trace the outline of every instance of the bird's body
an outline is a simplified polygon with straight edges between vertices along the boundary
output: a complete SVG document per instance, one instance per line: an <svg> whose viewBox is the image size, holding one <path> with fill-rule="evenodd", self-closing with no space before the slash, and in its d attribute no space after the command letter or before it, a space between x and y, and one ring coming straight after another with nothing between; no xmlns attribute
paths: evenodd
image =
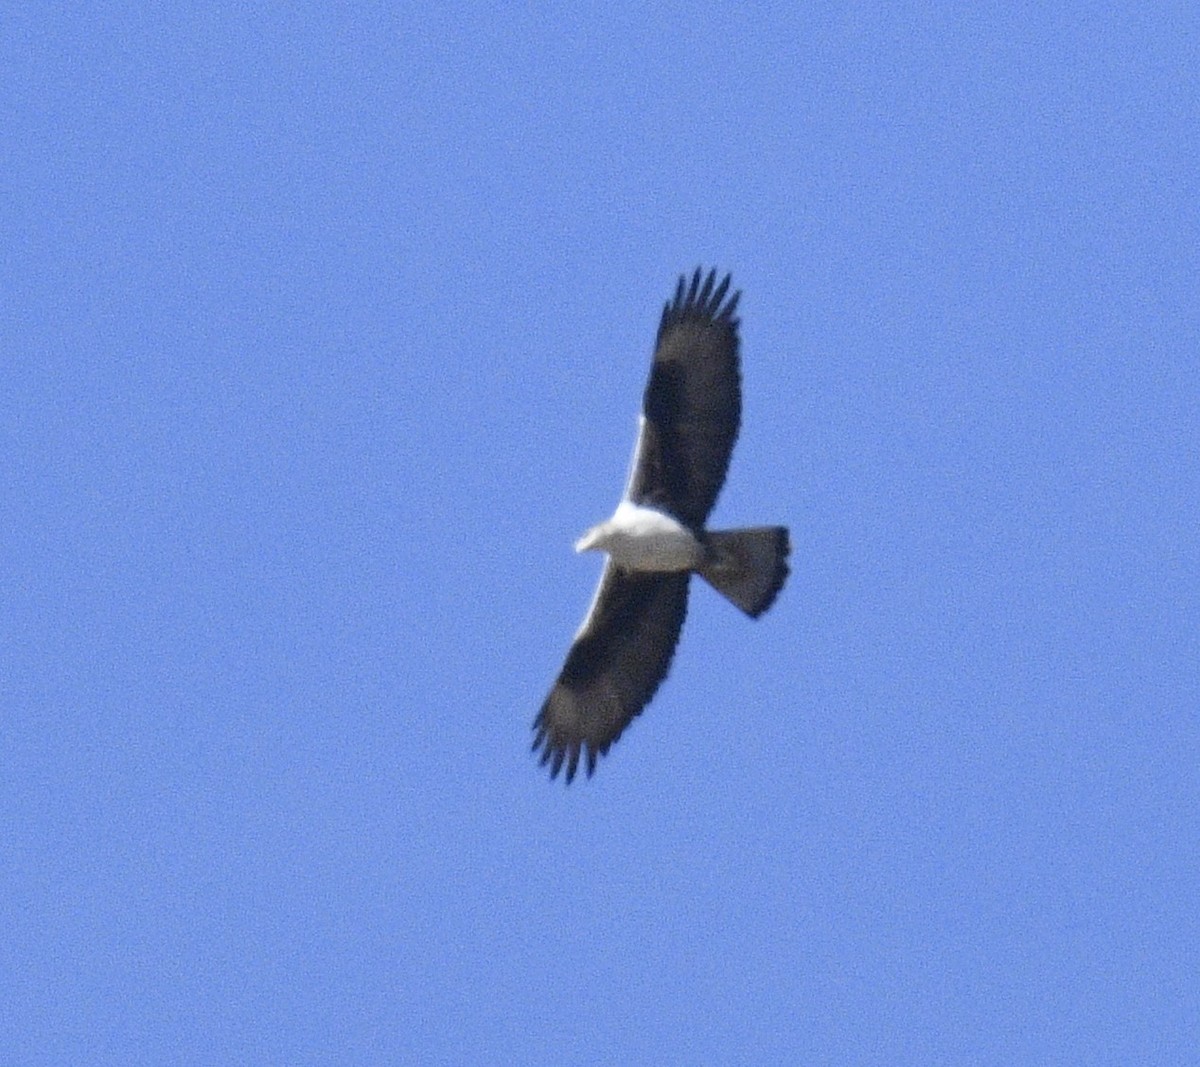
<svg viewBox="0 0 1200 1067"><path fill-rule="evenodd" d="M556 682L534 722L534 745L555 777L565 764L567 781L574 777L583 754L588 772L648 702L668 671L686 612L690 575L696 572L751 617L757 617L772 604L788 574L788 529L774 526L722 531L705 530L705 523L723 483L740 422L741 403L736 308L740 293L726 300L730 277L715 286L715 271L702 282L697 269L688 287L681 277L674 298L664 308L627 486L612 517L587 531L576 544L576 551L600 550L608 554L600 584Z"/></svg>
<svg viewBox="0 0 1200 1067"><path fill-rule="evenodd" d="M705 553L703 544L686 526L664 511L622 500L611 519L592 528L576 544L576 551L600 550L606 552L615 565L626 571L665 572L694 570L703 561Z"/></svg>

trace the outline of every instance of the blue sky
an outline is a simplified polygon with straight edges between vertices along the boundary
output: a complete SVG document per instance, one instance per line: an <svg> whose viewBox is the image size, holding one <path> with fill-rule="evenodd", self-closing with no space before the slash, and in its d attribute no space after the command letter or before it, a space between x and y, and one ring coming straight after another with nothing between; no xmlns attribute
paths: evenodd
<svg viewBox="0 0 1200 1067"><path fill-rule="evenodd" d="M641 5L617 1L591 9L542 5L10 5L0 17L0 101L6 133L0 177L0 922L0 1060L9 1065L487 1063L1182 1064L1200 1047L1200 429L1200 69L1195 5ZM571 553L573 538L612 509L623 481L657 316L679 273L701 264L731 270L742 295L745 424L715 522L790 524L794 574L774 609L754 624L699 586L670 679L590 780L551 784L528 751L531 722L591 596L600 561Z"/></svg>

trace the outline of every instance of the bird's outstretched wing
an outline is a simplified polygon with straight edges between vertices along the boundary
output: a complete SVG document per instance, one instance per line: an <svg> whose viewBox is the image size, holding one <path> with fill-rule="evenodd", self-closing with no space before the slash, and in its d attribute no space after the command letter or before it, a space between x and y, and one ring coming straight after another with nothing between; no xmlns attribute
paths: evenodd
<svg viewBox="0 0 1200 1067"><path fill-rule="evenodd" d="M627 573L608 561L593 604L569 652L563 668L535 720L533 750L542 749L541 763L549 763L552 778L565 766L567 783L573 779L583 756L590 777L599 756L605 753L634 717L639 714L667 675L686 613L689 573Z"/></svg>
<svg viewBox="0 0 1200 1067"><path fill-rule="evenodd" d="M741 401L737 307L740 291L726 299L731 279L728 275L717 285L715 270L702 279L698 268L689 282L681 276L673 299L664 306L650 375L645 392L640 429L626 496L634 502L663 508L696 530L703 527L723 484L740 424Z"/></svg>

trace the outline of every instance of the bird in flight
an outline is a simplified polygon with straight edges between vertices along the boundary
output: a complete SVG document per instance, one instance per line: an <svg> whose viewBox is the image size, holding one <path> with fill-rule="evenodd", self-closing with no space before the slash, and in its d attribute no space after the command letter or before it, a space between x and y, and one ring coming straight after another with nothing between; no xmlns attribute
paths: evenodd
<svg viewBox="0 0 1200 1067"><path fill-rule="evenodd" d="M704 277L698 268L690 279L680 277L673 299L664 305L627 485L613 517L589 529L574 545L577 552L597 550L608 555L593 601L574 639L564 665L533 724L533 749L554 778L565 768L568 784L584 761L589 778L597 762L648 703L668 673L686 613L690 576L697 573L747 615L755 619L772 605L788 574L789 535L786 526L765 526L716 531L704 527L724 481L740 423L741 400L737 306L741 292L729 294L730 275L717 283L715 270Z"/></svg>

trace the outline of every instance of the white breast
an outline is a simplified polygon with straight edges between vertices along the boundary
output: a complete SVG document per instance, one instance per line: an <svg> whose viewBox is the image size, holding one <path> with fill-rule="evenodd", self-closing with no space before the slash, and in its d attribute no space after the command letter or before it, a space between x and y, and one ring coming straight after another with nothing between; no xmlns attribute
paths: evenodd
<svg viewBox="0 0 1200 1067"><path fill-rule="evenodd" d="M658 510L622 500L610 521L602 547L618 565L628 570L667 571L689 570L697 566L703 557L703 548L689 530L672 517Z"/></svg>

